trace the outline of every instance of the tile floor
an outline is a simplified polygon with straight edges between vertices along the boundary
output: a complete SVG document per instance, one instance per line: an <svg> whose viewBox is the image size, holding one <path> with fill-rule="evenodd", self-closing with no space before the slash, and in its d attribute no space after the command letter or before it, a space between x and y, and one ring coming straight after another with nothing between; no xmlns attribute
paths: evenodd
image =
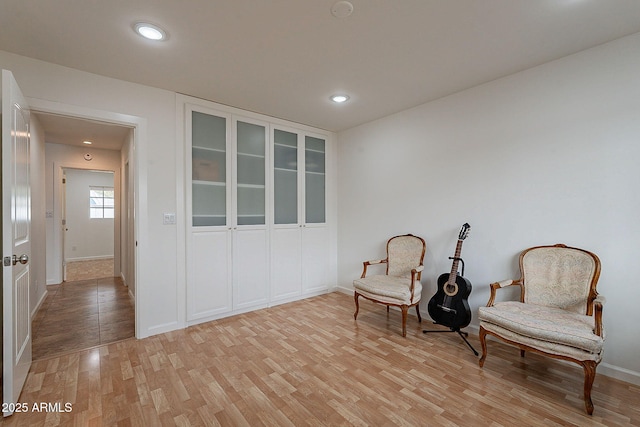
<svg viewBox="0 0 640 427"><path fill-rule="evenodd" d="M98 278L111 277L114 275L114 261L113 257L108 259L85 260L77 261L68 261L65 266L66 280L68 282Z"/></svg>
<svg viewBox="0 0 640 427"><path fill-rule="evenodd" d="M65 282L59 285L48 286L48 295L32 322L33 340L33 359L36 360L88 348L129 338L135 336L135 320L133 303L127 288L119 277L104 278Z"/></svg>

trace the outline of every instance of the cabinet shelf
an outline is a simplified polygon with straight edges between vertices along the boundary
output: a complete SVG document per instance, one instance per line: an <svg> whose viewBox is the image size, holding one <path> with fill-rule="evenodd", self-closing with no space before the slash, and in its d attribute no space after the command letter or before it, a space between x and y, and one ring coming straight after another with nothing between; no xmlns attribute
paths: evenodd
<svg viewBox="0 0 640 427"><path fill-rule="evenodd" d="M324 155L325 153L325 151L321 150L306 148L305 149L306 152L320 153Z"/></svg>
<svg viewBox="0 0 640 427"><path fill-rule="evenodd" d="M263 159L265 158L265 156L261 154L255 154L249 153L237 152L238 156L242 156L258 158Z"/></svg>
<svg viewBox="0 0 640 427"><path fill-rule="evenodd" d="M297 151L298 147L296 145L292 145L281 143L274 142L274 147L276 147L294 151Z"/></svg>
<svg viewBox="0 0 640 427"><path fill-rule="evenodd" d="M222 149L213 148L200 146L194 146L196 145L192 146L192 149L206 151L211 152L222 153L226 153L226 150Z"/></svg>
<svg viewBox="0 0 640 427"><path fill-rule="evenodd" d="M226 182L214 181L196 180L192 180L193 185L194 184L206 186L218 186L222 187L226 186Z"/></svg>

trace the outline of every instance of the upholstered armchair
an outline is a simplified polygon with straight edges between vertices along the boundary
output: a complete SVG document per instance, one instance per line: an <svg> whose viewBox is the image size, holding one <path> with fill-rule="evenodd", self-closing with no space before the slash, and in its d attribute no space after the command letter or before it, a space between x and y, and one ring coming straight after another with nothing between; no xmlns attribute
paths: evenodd
<svg viewBox="0 0 640 427"><path fill-rule="evenodd" d="M559 244L552 246L539 246L524 250L519 257L521 279L507 280L490 284L491 292L487 307L479 307L479 336L483 352L478 364L482 367L487 356L486 336L491 335L519 348L522 358L526 351L532 351L549 357L570 361L581 365L584 371L584 400L587 413L591 415L593 411L591 392L597 366L602 359L605 336L602 321L603 298L598 296L596 288L600 273L600 259L594 254L585 250ZM509 286L520 286L520 301L496 301L497 291Z"/></svg>
<svg viewBox="0 0 640 427"><path fill-rule="evenodd" d="M387 243L387 257L382 260L364 261L362 276L358 279L354 280L353 285L355 290L354 295L356 309L353 318L357 319L359 308L359 297L361 296L376 303L386 305L388 312L390 306L400 307L402 314L402 336L406 337L406 321L409 308L415 306L419 323L421 319L418 305L421 299L422 285L420 281L426 247L425 241L421 238L410 234L392 237ZM386 270L384 275L380 274L367 276L367 267L376 264L386 264Z"/></svg>

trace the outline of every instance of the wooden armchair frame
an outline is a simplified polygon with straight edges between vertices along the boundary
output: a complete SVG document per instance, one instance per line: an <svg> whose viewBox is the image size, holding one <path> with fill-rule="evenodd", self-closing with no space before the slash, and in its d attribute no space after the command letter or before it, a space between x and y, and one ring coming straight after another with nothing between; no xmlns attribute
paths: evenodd
<svg viewBox="0 0 640 427"><path fill-rule="evenodd" d="M578 250L592 257L594 264L594 269L587 298L585 315L594 317L593 333L604 339L604 331L602 323L602 315L604 298L598 295L596 287L600 274L601 266L599 258L594 254L585 250L571 247L561 244L550 246L538 246L530 248L522 252L519 259L521 278L513 280L508 280L492 283L490 287L490 297L486 307L494 307L498 289L514 286L520 287L520 302L525 304L526 280L523 259L528 252L539 248L564 248ZM584 373L584 385L583 392L586 412L591 416L594 408L591 397L591 390L595 377L597 365L600 363L600 359L593 360L587 359L586 360L542 350L504 337L497 333L489 331L480 322L479 337L482 348L482 355L479 361L479 366L483 367L487 354L486 334L492 335L507 343L519 348L521 357L525 356L525 351L529 351L553 358L572 362L582 366Z"/></svg>
<svg viewBox="0 0 640 427"><path fill-rule="evenodd" d="M419 323L422 321L419 309L419 303L422 296L416 290L416 284L419 284L424 267L423 263L426 250L426 242L421 238L412 234L404 234L406 235L394 236L387 241L387 257L384 259L372 260L363 262L363 271L359 279L365 279L367 276L367 270L368 266L379 264L386 264L385 275L389 275L389 247L394 239L408 237L414 238L420 241L422 245L422 250L419 258L419 262L410 272L410 277L405 278L409 289L410 297L404 301L395 300L384 295L376 295L370 292L355 289L354 293L355 307L354 320L357 319L359 311L359 296L376 303L386 305L388 313L390 306L399 307L402 313L402 336L406 338L406 323L409 307L415 307Z"/></svg>

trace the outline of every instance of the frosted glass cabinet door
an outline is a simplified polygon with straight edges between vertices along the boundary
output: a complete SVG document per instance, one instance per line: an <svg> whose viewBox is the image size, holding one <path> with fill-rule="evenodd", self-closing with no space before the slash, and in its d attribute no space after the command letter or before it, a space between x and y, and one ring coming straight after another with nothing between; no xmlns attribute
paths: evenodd
<svg viewBox="0 0 640 427"><path fill-rule="evenodd" d="M305 136L305 223L325 223L325 186L326 182L325 171L325 140L310 136Z"/></svg>
<svg viewBox="0 0 640 427"><path fill-rule="evenodd" d="M237 120L237 225L265 225L265 194L266 188L265 184L266 138L266 127Z"/></svg>
<svg viewBox="0 0 640 427"><path fill-rule="evenodd" d="M226 213L227 188L226 177L226 133L227 120L223 117L192 111L191 135L192 149L192 223L193 227L206 226L223 226L227 224Z"/></svg>
<svg viewBox="0 0 640 427"><path fill-rule="evenodd" d="M277 129L274 129L274 220L275 224L298 224L298 135L293 133Z"/></svg>

